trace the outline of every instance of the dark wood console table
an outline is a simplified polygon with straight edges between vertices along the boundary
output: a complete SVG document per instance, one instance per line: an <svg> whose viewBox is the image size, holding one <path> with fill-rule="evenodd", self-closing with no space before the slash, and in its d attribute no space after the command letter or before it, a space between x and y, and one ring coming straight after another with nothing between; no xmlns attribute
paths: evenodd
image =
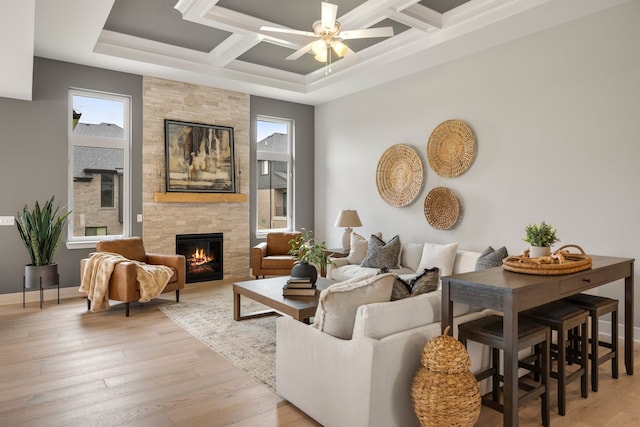
<svg viewBox="0 0 640 427"><path fill-rule="evenodd" d="M504 426L518 426L517 347L518 313L533 307L570 296L624 278L624 360L627 374L633 375L634 259L600 256L592 256L592 268L581 272L563 275L549 276L523 274L506 271L499 267L455 275L442 278L442 330L453 323L453 301L502 311L504 315L504 337L505 341L504 360Z"/></svg>

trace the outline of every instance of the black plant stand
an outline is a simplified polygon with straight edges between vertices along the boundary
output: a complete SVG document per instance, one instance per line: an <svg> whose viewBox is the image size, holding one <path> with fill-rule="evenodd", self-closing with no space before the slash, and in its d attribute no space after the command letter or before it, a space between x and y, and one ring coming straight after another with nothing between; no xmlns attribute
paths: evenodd
<svg viewBox="0 0 640 427"><path fill-rule="evenodd" d="M42 277L39 278L39 285L40 309L44 308L43 307L44 289L53 288L57 288L57 303L58 305L60 300L59 295L59 272L56 277L56 283L54 284L43 286L42 283ZM27 289L25 276L23 276L23 308L26 308L25 299L26 288ZM30 286L29 289L33 289Z"/></svg>

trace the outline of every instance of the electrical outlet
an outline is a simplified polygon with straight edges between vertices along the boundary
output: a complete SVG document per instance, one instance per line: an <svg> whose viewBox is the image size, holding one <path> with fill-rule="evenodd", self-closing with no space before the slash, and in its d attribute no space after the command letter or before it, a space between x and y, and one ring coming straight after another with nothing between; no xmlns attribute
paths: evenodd
<svg viewBox="0 0 640 427"><path fill-rule="evenodd" d="M15 224L15 218L12 216L0 216L0 226L5 225L7 226L11 226Z"/></svg>
<svg viewBox="0 0 640 427"><path fill-rule="evenodd" d="M143 215L141 214L137 214L137 222L139 223L143 222Z"/></svg>

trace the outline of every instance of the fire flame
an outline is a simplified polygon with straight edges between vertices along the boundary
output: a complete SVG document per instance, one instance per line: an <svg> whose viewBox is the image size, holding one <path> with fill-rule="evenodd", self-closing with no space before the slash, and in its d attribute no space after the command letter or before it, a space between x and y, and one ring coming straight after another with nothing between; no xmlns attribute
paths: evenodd
<svg viewBox="0 0 640 427"><path fill-rule="evenodd" d="M197 248L194 252L189 258L189 262L193 265L201 265L211 261L213 261L214 257L207 256L205 250L201 248Z"/></svg>

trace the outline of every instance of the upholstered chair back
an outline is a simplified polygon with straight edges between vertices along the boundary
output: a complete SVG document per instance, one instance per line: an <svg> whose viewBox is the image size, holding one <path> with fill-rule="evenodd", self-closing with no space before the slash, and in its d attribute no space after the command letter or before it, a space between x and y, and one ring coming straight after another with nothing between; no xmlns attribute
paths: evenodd
<svg viewBox="0 0 640 427"><path fill-rule="evenodd" d="M290 241L302 233L299 232L272 232L267 235L266 239L267 247L267 256L280 255L287 255L291 247Z"/></svg>
<svg viewBox="0 0 640 427"><path fill-rule="evenodd" d="M95 249L99 252L108 252L120 254L126 258L147 263L147 258L143 243L142 238L138 237L131 237L129 238L123 238L110 240L106 240L98 242Z"/></svg>

